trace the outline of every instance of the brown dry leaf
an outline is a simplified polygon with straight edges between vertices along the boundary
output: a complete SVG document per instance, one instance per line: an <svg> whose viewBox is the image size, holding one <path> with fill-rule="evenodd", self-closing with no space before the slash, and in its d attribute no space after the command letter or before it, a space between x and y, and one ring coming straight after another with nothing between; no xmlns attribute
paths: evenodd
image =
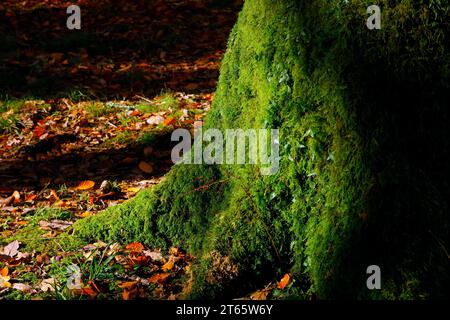
<svg viewBox="0 0 450 320"><path fill-rule="evenodd" d="M10 257L14 257L18 252L18 251L20 244L16 239L15 241L14 241L10 243L5 247L4 246L3 253L6 255Z"/></svg>
<svg viewBox="0 0 450 320"><path fill-rule="evenodd" d="M163 259L163 257L161 253L160 252L156 252L147 250L142 253L147 257L148 257L154 261L159 261Z"/></svg>
<svg viewBox="0 0 450 320"><path fill-rule="evenodd" d="M132 281L128 282L123 282L118 285L119 287L123 289L122 296L124 300L128 300L132 299L136 296L137 292L137 281Z"/></svg>
<svg viewBox="0 0 450 320"><path fill-rule="evenodd" d="M139 164L139 169L144 172L148 174L152 173L153 171L153 167L149 164L143 161L142 160Z"/></svg>
<svg viewBox="0 0 450 320"><path fill-rule="evenodd" d="M131 243L126 246L126 249L132 252L141 253L142 251L143 253L144 247L141 243L137 242L133 242L135 243Z"/></svg>
<svg viewBox="0 0 450 320"><path fill-rule="evenodd" d="M95 185L95 183L94 181L86 180L87 181L82 181L78 186L74 188L74 190L83 191L92 189Z"/></svg>
<svg viewBox="0 0 450 320"><path fill-rule="evenodd" d="M131 290L125 290L122 292L122 296L123 300L131 300L135 298L138 292L137 289L133 289Z"/></svg>
<svg viewBox="0 0 450 320"><path fill-rule="evenodd" d="M45 221L40 221L39 223L40 229L45 230L64 230L71 226L73 223L74 222L59 220L53 220L49 222Z"/></svg>
<svg viewBox="0 0 450 320"><path fill-rule="evenodd" d="M49 258L48 254L44 253L42 254L37 256L36 259L36 263L39 265L41 265L48 262L50 260L50 256Z"/></svg>
<svg viewBox="0 0 450 320"><path fill-rule="evenodd" d="M164 122L165 119L161 116L157 115L156 116L152 116L147 119L146 122L151 125L158 125Z"/></svg>
<svg viewBox="0 0 450 320"><path fill-rule="evenodd" d="M13 289L26 293L29 293L33 291L32 287L26 284L20 283L14 283L12 286Z"/></svg>
<svg viewBox="0 0 450 320"><path fill-rule="evenodd" d="M51 231L50 231L42 235L43 238L53 238L57 236L58 234L59 233L54 230L53 230Z"/></svg>
<svg viewBox="0 0 450 320"><path fill-rule="evenodd" d="M60 201L60 199L56 192L57 191L51 190L50 189L50 194L49 199L50 201L55 202Z"/></svg>
<svg viewBox="0 0 450 320"><path fill-rule="evenodd" d="M18 191L14 191L13 195L12 195L14 198L14 203L19 203L21 198L20 193Z"/></svg>
<svg viewBox="0 0 450 320"><path fill-rule="evenodd" d="M267 297L268 295L271 291L271 289L264 289L255 292L251 294L250 298L253 300L267 300Z"/></svg>
<svg viewBox="0 0 450 320"><path fill-rule="evenodd" d="M290 283L291 279L290 275L289 274L285 274L283 278L282 278L278 284L277 288L282 290Z"/></svg>
<svg viewBox="0 0 450 320"><path fill-rule="evenodd" d="M55 291L55 289L57 282L55 278L53 278L43 279L40 285L40 289L44 292L50 291L53 292Z"/></svg>
<svg viewBox="0 0 450 320"><path fill-rule="evenodd" d="M0 199L0 205L8 206L14 202L14 197L12 196L9 197L4 199Z"/></svg>
<svg viewBox="0 0 450 320"><path fill-rule="evenodd" d="M157 283L161 284L165 282L170 275L169 273L159 273L161 274L156 274L150 277L148 280L151 283Z"/></svg>

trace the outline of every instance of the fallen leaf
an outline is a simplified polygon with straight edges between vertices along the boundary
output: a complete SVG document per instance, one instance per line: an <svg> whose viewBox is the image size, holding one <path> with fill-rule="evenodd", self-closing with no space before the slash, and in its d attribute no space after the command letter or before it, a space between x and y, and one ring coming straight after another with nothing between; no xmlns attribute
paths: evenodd
<svg viewBox="0 0 450 320"><path fill-rule="evenodd" d="M0 288L9 288L11 287L11 283L9 281L10 277L9 276L5 276L7 277L0 276Z"/></svg>
<svg viewBox="0 0 450 320"><path fill-rule="evenodd" d="M50 191L50 195L46 198L53 202L60 201L60 199L56 192L57 191L51 190Z"/></svg>
<svg viewBox="0 0 450 320"><path fill-rule="evenodd" d="M163 117L158 115L159 116L152 116L147 119L146 122L151 125L158 125L164 122L165 119Z"/></svg>
<svg viewBox="0 0 450 320"><path fill-rule="evenodd" d="M92 214L93 213L88 211L86 212L85 212L79 215L81 218L85 218L91 216Z"/></svg>
<svg viewBox="0 0 450 320"><path fill-rule="evenodd" d="M14 202L14 198L15 197L11 196L10 197L2 199L0 199L0 205L8 206Z"/></svg>
<svg viewBox="0 0 450 320"><path fill-rule="evenodd" d="M139 169L144 172L148 174L152 173L153 171L153 167L149 164L143 161L142 160L139 164Z"/></svg>
<svg viewBox="0 0 450 320"><path fill-rule="evenodd" d="M25 201L28 202L33 202L38 196L35 194L30 194L26 196Z"/></svg>
<svg viewBox="0 0 450 320"><path fill-rule="evenodd" d="M80 294L83 295L88 296L93 298L97 296L97 292L90 287L86 287L88 288L83 288L80 290Z"/></svg>
<svg viewBox="0 0 450 320"><path fill-rule="evenodd" d="M170 275L169 273L159 273L161 274L156 274L150 277L148 280L151 283L157 283L161 284L165 282Z"/></svg>
<svg viewBox="0 0 450 320"><path fill-rule="evenodd" d="M173 269L174 267L174 262L171 258L169 261L162 266L162 270L165 271L169 271Z"/></svg>
<svg viewBox="0 0 450 320"><path fill-rule="evenodd" d="M131 188L127 188L126 191L126 192L131 193L136 193L140 191L142 189L134 187L129 187Z"/></svg>
<svg viewBox="0 0 450 320"><path fill-rule="evenodd" d="M55 278L47 278L49 279L44 279L40 284L40 288L43 292L47 292L49 291L54 292L57 284L57 282Z"/></svg>
<svg viewBox="0 0 450 320"><path fill-rule="evenodd" d="M129 290L133 288L137 285L137 281L130 281L126 282L122 282L118 284L118 288L119 287L123 289Z"/></svg>
<svg viewBox="0 0 450 320"><path fill-rule="evenodd" d="M272 289L264 289L255 292L251 294L250 298L253 300L267 300L267 297L271 290Z"/></svg>
<svg viewBox="0 0 450 320"><path fill-rule="evenodd" d="M163 259L163 257L161 253L159 252L154 252L147 250L142 252L144 253L143 254L148 257L150 258L154 261L159 261Z"/></svg>
<svg viewBox="0 0 450 320"><path fill-rule="evenodd" d="M19 246L20 248L20 243L16 240L12 242L5 247L4 246L3 253L6 255L10 257L14 257L18 252Z"/></svg>
<svg viewBox="0 0 450 320"><path fill-rule="evenodd" d="M45 221L41 221L40 220L39 225L42 230L64 230L71 226L73 223L74 222L59 220L53 220L49 222Z"/></svg>
<svg viewBox="0 0 450 320"><path fill-rule="evenodd" d="M148 258L145 256L141 255L137 255L137 253L132 253L129 258L133 264L142 265L146 264L148 262Z"/></svg>
<svg viewBox="0 0 450 320"><path fill-rule="evenodd" d="M53 238L57 236L58 234L58 232L54 230L52 230L42 235L43 238Z"/></svg>
<svg viewBox="0 0 450 320"><path fill-rule="evenodd" d="M14 191L13 195L12 195L14 198L14 203L19 203L21 198L20 193L18 191Z"/></svg>
<svg viewBox="0 0 450 320"><path fill-rule="evenodd" d="M12 286L12 288L25 293L28 293L33 291L32 287L26 284L20 283L14 283Z"/></svg>
<svg viewBox="0 0 450 320"><path fill-rule="evenodd" d="M9 271L8 267L3 267L5 268L0 269L0 276L5 277L7 277L9 273Z"/></svg>
<svg viewBox="0 0 450 320"><path fill-rule="evenodd" d="M289 274L285 274L283 278L282 278L278 284L277 288L282 290L289 284L291 279Z"/></svg>
<svg viewBox="0 0 450 320"><path fill-rule="evenodd" d="M169 117L165 119L163 123L163 124L167 126L172 125L176 123L176 119L172 117Z"/></svg>
<svg viewBox="0 0 450 320"><path fill-rule="evenodd" d="M138 242L133 242L135 243L131 243L126 246L126 249L132 252L140 253L144 250L144 246L140 243Z"/></svg>
<svg viewBox="0 0 450 320"><path fill-rule="evenodd" d="M95 185L95 182L93 181L88 180L86 181L82 181L78 186L74 188L74 190L83 191L92 189Z"/></svg>
<svg viewBox="0 0 450 320"><path fill-rule="evenodd" d="M44 253L42 254L37 256L36 259L36 263L39 265L41 265L48 262L50 260L50 256L49 258L48 254Z"/></svg>

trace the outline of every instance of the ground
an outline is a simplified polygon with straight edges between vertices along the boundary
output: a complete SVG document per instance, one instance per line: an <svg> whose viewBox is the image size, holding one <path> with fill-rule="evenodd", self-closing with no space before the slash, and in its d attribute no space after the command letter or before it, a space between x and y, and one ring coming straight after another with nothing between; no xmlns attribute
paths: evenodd
<svg viewBox="0 0 450 320"><path fill-rule="evenodd" d="M120 204L145 189L159 183L171 166L169 133L176 127L193 128L195 121L200 121L210 107L218 75L219 63L224 51L228 34L240 5L238 1L228 8L217 2L203 4L197 1L154 1L150 6L143 2L79 1L86 13L83 17L83 32L67 34L65 27L65 1L5 1L0 6L1 15L0 36L3 42L0 88L2 93L0 127L0 229L1 235L0 266L1 272L0 297L14 299L121 298L126 299L139 298L175 299L183 295L184 288L189 286L189 266L194 258L175 248L163 252L158 248L145 248L140 244L95 243L90 245L74 245L71 251L64 251L56 244L59 234L70 231L73 222L96 214L107 207ZM72 263L80 266L82 289L68 290L65 284L72 274L67 269Z"/></svg>

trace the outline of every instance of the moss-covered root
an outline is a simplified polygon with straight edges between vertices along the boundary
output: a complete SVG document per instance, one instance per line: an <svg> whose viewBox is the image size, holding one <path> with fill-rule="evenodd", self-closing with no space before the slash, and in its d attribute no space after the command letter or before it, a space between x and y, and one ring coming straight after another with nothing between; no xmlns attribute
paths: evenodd
<svg viewBox="0 0 450 320"><path fill-rule="evenodd" d="M212 110L206 120L206 128L280 128L280 170L274 176L261 176L256 166L176 166L161 185L139 195L136 199L75 224L76 234L83 238L95 237L125 241L139 240L151 245L182 245L195 253L200 261L194 272L196 278L192 297L214 297L242 293L289 270L293 273L298 288L321 297L376 298L417 298L446 296L449 292L448 259L445 248L449 248L449 142L447 131L450 94L449 20L450 4L437 1L379 1L383 16L381 30L367 30L366 25L368 1L297 1L247 0L230 37ZM382 269L382 290L369 291L366 286L366 268L374 263Z"/></svg>

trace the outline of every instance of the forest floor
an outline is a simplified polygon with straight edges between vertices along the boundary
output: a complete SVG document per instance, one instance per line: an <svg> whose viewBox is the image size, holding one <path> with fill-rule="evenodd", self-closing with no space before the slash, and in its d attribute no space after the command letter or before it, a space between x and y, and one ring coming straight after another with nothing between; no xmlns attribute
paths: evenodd
<svg viewBox="0 0 450 320"><path fill-rule="evenodd" d="M195 259L178 247L163 253L159 248L145 248L141 243L92 243L67 253L63 248L47 251L48 244L54 244L60 233L69 233L73 223L133 197L141 190L159 183L172 165L170 135L174 128L193 128L210 109L218 74L220 61L225 49L227 38L240 7L240 0L231 6L221 6L219 1L134 1L86 0L77 2L82 8L82 30L78 32L68 31L65 27L67 0L23 1L5 0L0 5L0 39L4 45L0 55L0 234L0 299L180 299L189 291L191 262ZM254 299L264 299L275 290L281 290L291 282L288 274L277 284L273 283L249 296Z"/></svg>

